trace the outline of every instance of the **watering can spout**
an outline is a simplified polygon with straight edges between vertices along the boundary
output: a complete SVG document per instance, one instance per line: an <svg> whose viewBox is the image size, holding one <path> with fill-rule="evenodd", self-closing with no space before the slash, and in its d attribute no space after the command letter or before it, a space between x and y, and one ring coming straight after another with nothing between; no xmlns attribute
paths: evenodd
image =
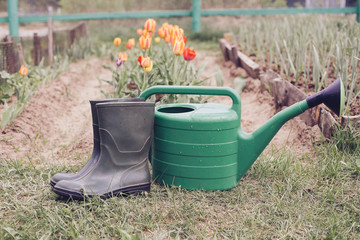
<svg viewBox="0 0 360 240"><path fill-rule="evenodd" d="M252 165L257 158L279 130L286 122L302 113L308 109L323 103L339 116L342 114L344 103L344 87L340 78L339 78L325 89L313 95L306 98L306 99L296 103L285 109L279 112L270 119L255 131L249 134L244 132L240 129L238 133L239 143L238 151L239 155L238 170L238 179L240 179Z"/></svg>

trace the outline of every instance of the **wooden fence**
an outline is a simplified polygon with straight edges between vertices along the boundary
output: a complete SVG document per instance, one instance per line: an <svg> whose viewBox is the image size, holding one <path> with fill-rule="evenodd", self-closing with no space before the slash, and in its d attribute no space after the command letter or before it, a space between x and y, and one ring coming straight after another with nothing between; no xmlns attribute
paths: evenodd
<svg viewBox="0 0 360 240"><path fill-rule="evenodd" d="M40 22L47 22L49 17L54 21L68 21L91 20L111 19L134 18L146 18L169 17L192 17L192 29L196 32L201 30L201 17L214 16L228 16L251 15L268 15L291 14L357 14L357 22L360 22L360 5L358 0L357 7L335 8L284 8L262 9L219 9L205 10L201 8L201 0L192 0L192 10L156 11L127 12L107 13L77 14L55 15L18 16L18 0L7 0L8 17L4 17L0 18L0 23L9 23L10 36L19 36L18 32L19 30L19 23Z"/></svg>
<svg viewBox="0 0 360 240"><path fill-rule="evenodd" d="M31 49L29 52L34 65L38 65L43 58L45 63L51 65L54 54L61 52L71 47L76 41L82 37L87 36L87 28L86 23L82 23L70 29L58 31L54 31L50 30L49 32L52 32L51 36L48 34L44 36L40 36L38 33L34 33L33 37L27 37L19 38L19 41L14 42L11 37L7 37L0 42L0 71L4 70L10 73L18 72L20 65L24 64L24 54L22 46L24 45ZM26 59L26 52L25 57Z"/></svg>

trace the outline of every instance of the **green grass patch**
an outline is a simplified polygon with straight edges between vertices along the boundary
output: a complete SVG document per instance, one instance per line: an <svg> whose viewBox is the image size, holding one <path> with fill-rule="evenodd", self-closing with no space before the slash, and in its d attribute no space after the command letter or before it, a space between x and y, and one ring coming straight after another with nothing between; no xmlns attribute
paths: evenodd
<svg viewBox="0 0 360 240"><path fill-rule="evenodd" d="M285 238L342 239L357 239L360 235L360 179L359 175L360 161L359 148L355 151L339 151L335 141L317 147L316 157L305 154L299 157L284 149L261 155L236 188L226 191L189 191L176 187L169 187L152 184L151 193L141 196L117 197L105 200L95 198L84 201L66 201L52 192L49 183L51 176L57 172L77 171L84 163L72 167L66 166L40 167L18 160L2 160L0 166L0 239L74 239L78 238L91 239L107 238L122 239L210 238L233 239Z"/></svg>

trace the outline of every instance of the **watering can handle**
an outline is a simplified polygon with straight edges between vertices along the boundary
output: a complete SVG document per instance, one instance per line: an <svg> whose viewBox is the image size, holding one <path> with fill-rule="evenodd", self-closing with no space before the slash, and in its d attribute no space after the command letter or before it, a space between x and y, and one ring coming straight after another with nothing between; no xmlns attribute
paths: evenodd
<svg viewBox="0 0 360 240"><path fill-rule="evenodd" d="M215 87L193 86L170 86L158 85L160 86L155 86L148 89L143 92L140 96L141 97L146 99L155 94L180 94L203 95L211 95L228 96L232 99L233 103L232 109L236 111L239 115L240 113L240 105L241 103L239 95L234 89L226 87Z"/></svg>

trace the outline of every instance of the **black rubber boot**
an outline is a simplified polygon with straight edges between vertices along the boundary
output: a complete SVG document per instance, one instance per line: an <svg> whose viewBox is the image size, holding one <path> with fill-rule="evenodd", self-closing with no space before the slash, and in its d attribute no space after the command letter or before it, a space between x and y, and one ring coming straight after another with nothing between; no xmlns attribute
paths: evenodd
<svg viewBox="0 0 360 240"><path fill-rule="evenodd" d="M100 155L100 147L99 130L97 112L96 108L96 104L100 103L115 102L142 102L145 100L142 98L125 98L121 99L116 99L94 100L90 100L92 118L93 126L93 149L91 157L81 170L77 173L76 174L72 173L58 173L53 176L50 181L50 184L53 188L56 184L56 183L62 180L69 180L76 179L80 177L84 174L91 168L94 163L96 163Z"/></svg>
<svg viewBox="0 0 360 240"><path fill-rule="evenodd" d="M127 194L136 194L150 191L150 173L148 165L148 158L154 121L154 103L142 102L120 102L118 103L106 103L96 104L98 116L100 139L100 156L97 162L84 174L79 178L71 180L63 180L58 182L53 189L54 192L65 197L71 197L75 199L83 199L85 196L92 197L96 195L105 198L114 196L120 193Z"/></svg>

